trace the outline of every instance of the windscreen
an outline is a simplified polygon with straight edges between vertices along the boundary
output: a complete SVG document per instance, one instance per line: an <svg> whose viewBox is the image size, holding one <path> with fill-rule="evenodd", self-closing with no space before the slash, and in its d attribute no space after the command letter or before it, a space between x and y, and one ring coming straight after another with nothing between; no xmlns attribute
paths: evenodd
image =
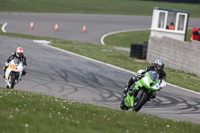
<svg viewBox="0 0 200 133"><path fill-rule="evenodd" d="M15 57L14 62L17 67L20 63L20 60L17 58L16 59Z"/></svg>
<svg viewBox="0 0 200 133"><path fill-rule="evenodd" d="M152 81L156 82L159 78L159 74L155 71L149 71L148 73Z"/></svg>

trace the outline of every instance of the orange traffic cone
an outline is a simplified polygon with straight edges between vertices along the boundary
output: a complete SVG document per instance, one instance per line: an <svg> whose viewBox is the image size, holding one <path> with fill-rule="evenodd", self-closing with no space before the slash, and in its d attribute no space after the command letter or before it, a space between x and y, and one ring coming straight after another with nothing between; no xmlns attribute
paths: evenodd
<svg viewBox="0 0 200 133"><path fill-rule="evenodd" d="M84 24L82 31L82 32L86 32L86 24Z"/></svg>
<svg viewBox="0 0 200 133"><path fill-rule="evenodd" d="M58 31L58 23L56 23L55 26L54 30L57 31Z"/></svg>
<svg viewBox="0 0 200 133"><path fill-rule="evenodd" d="M33 20L30 24L30 29L33 30L34 22L33 24Z"/></svg>

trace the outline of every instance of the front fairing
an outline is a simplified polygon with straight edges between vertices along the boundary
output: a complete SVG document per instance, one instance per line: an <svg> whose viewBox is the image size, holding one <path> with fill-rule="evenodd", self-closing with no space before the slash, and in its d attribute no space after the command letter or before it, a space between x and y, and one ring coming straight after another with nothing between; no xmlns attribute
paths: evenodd
<svg viewBox="0 0 200 133"><path fill-rule="evenodd" d="M23 65L21 61L17 58L14 60L14 63L17 67L18 71L21 72L23 71Z"/></svg>
<svg viewBox="0 0 200 133"><path fill-rule="evenodd" d="M10 63L9 66L9 68L12 70L10 71L21 72L23 71L23 66L21 62L18 58L13 59Z"/></svg>
<svg viewBox="0 0 200 133"><path fill-rule="evenodd" d="M147 89L154 91L158 91L159 89L159 74L155 71L148 71L150 72L146 72L144 77L140 80L138 82L140 83L138 83L140 87L145 87Z"/></svg>
<svg viewBox="0 0 200 133"><path fill-rule="evenodd" d="M18 58L14 58L16 59L11 60L7 69L6 68L5 77L6 77L5 80L8 80L10 75L11 75L12 72L16 73L20 73L19 74L20 79L23 71L23 66L21 62Z"/></svg>

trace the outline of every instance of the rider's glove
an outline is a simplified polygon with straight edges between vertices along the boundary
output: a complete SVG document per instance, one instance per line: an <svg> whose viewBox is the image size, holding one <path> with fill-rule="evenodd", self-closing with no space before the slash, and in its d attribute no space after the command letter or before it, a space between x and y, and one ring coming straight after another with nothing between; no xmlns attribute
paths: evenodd
<svg viewBox="0 0 200 133"><path fill-rule="evenodd" d="M145 71L144 71L140 74L143 75L147 72Z"/></svg>
<svg viewBox="0 0 200 133"><path fill-rule="evenodd" d="M8 66L8 62L5 62L5 66Z"/></svg>
<svg viewBox="0 0 200 133"><path fill-rule="evenodd" d="M126 94L128 90L128 86L127 88L126 86L122 92L125 94Z"/></svg>
<svg viewBox="0 0 200 133"><path fill-rule="evenodd" d="M143 76L144 78L144 75L143 74L139 74L137 75L136 76L139 81Z"/></svg>

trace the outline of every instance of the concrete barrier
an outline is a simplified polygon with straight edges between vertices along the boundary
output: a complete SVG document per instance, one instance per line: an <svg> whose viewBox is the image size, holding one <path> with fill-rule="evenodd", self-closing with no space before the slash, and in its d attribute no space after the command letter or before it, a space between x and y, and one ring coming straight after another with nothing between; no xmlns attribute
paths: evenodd
<svg viewBox="0 0 200 133"><path fill-rule="evenodd" d="M151 37L149 39L148 45L147 58L147 62L149 63L153 63L155 59L159 58L163 59L165 63L165 67L186 72L186 73L190 73L195 74L200 77L200 42L196 41L191 42L193 43L187 42L185 42L170 38L166 37L161 38Z"/></svg>

